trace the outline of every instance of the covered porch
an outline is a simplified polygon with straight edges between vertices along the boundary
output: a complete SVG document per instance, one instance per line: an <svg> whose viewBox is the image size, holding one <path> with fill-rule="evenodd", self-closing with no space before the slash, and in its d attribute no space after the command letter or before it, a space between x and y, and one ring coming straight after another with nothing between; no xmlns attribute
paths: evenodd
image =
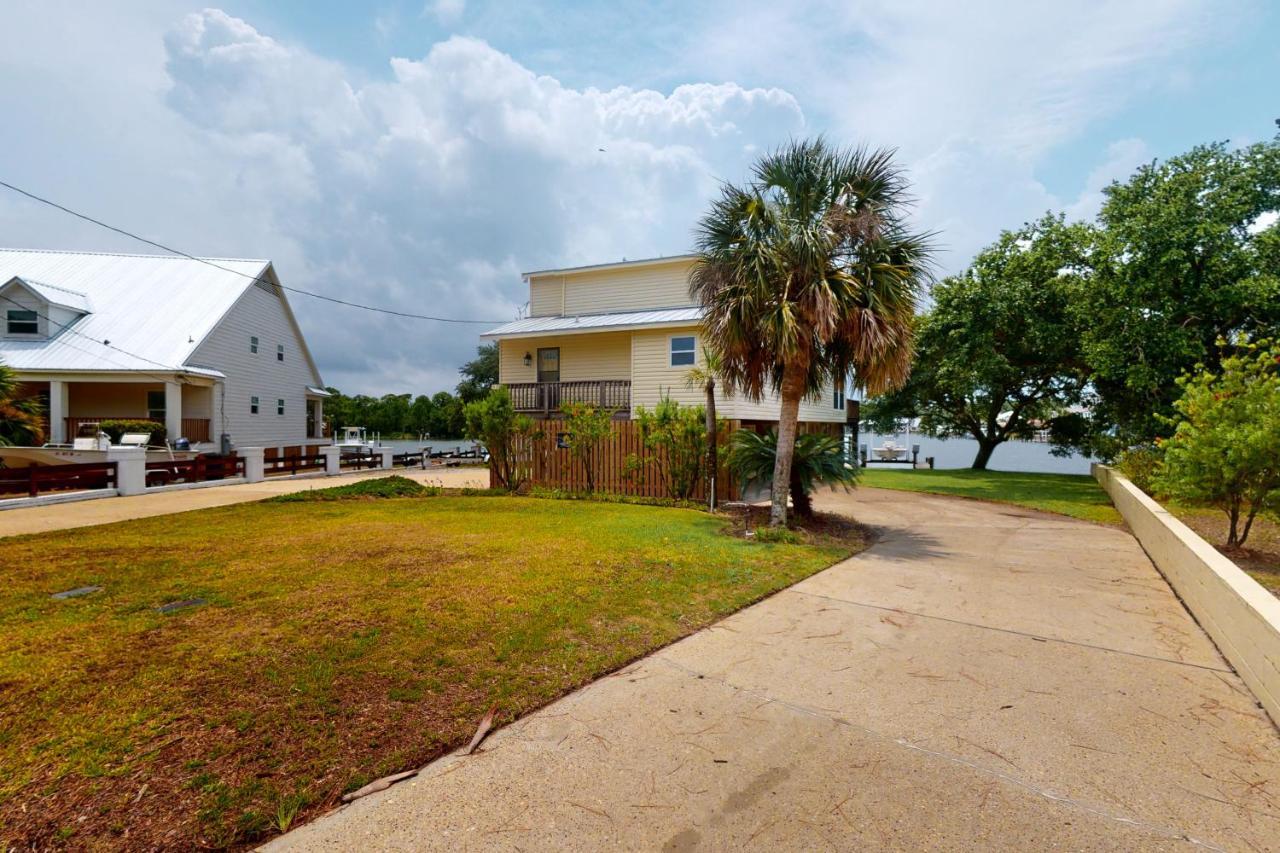
<svg viewBox="0 0 1280 853"><path fill-rule="evenodd" d="M219 382L212 378L184 376L166 379L159 375L125 379L118 375L82 376L64 378L44 377L24 379L23 386L27 395L40 397L46 406L46 442L57 444L71 442L82 424L123 419L149 421L164 425L166 438L171 442L184 437L193 444L213 444L217 438L213 425L217 418Z"/></svg>

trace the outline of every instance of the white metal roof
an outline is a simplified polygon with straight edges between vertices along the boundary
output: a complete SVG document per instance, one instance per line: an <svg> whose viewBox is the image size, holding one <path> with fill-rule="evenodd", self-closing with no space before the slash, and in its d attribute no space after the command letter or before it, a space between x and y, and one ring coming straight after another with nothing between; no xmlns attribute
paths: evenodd
<svg viewBox="0 0 1280 853"><path fill-rule="evenodd" d="M694 254L684 254L604 263L565 268L549 269L525 272L521 275L526 280L532 277L552 275L565 275L607 269L614 269L674 263L687 263L695 260L698 256Z"/></svg>
<svg viewBox="0 0 1280 853"><path fill-rule="evenodd" d="M6 284L17 282L33 292L49 303L83 313L88 313L92 310L90 302L86 294L53 285L32 279L14 276Z"/></svg>
<svg viewBox="0 0 1280 853"><path fill-rule="evenodd" d="M699 323L702 318L702 309L698 307L675 308L630 312L568 316L536 317L513 321L485 332L481 338L518 337L532 337L545 335L596 332L600 331L686 325Z"/></svg>
<svg viewBox="0 0 1280 853"><path fill-rule="evenodd" d="M51 328L47 340L0 340L0 361L17 370L89 370L178 371L217 375L217 371L186 365L186 360L257 276L266 274L270 266L267 260L210 259L226 270L181 257L12 249L0 249L0 283L18 277L35 288L57 288L58 304L78 308L67 301L70 293L80 297L80 310L93 309L62 329Z"/></svg>

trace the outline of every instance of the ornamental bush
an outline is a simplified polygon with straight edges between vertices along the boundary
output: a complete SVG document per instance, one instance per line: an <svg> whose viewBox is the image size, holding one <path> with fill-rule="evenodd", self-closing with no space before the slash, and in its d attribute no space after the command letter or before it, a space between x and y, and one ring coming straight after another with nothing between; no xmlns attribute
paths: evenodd
<svg viewBox="0 0 1280 853"><path fill-rule="evenodd" d="M1227 546L1243 546L1257 514L1280 508L1280 343L1264 339L1253 342L1218 342L1223 349L1233 348L1235 353L1223 359L1217 372L1205 371L1179 379L1183 394L1174 406L1179 416L1170 420L1176 424L1172 437L1162 442L1163 458L1153 482L1158 491L1178 500L1214 505L1226 513L1230 523Z"/></svg>
<svg viewBox="0 0 1280 853"><path fill-rule="evenodd" d="M165 424L154 421L139 419L110 419L101 421L99 428L108 435L113 444L118 444L125 433L145 433L149 434L148 445L163 445L166 437Z"/></svg>

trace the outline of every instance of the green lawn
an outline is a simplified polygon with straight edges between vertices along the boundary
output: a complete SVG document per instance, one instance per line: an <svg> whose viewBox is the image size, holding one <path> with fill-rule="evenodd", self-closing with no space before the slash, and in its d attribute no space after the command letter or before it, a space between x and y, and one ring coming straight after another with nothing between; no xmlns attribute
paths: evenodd
<svg viewBox="0 0 1280 853"><path fill-rule="evenodd" d="M1000 472L965 469L934 470L930 469L887 469L883 467L867 467L862 473L861 484L871 487L961 496L1013 504L1066 515L1093 522L1119 525L1123 521L1106 494L1094 479L1087 475Z"/></svg>
<svg viewBox="0 0 1280 853"><path fill-rule="evenodd" d="M243 845L328 808L344 793L386 773L415 767L468 739L489 705L498 704L500 721L509 720L842 558L861 544L830 539L799 545L760 544L725 534L724 520L683 509L502 497L417 496L374 499L262 502L0 542L0 847L182 848ZM91 584L104 589L83 597L53 601L50 594ZM206 603L164 614L157 606L190 598Z"/></svg>

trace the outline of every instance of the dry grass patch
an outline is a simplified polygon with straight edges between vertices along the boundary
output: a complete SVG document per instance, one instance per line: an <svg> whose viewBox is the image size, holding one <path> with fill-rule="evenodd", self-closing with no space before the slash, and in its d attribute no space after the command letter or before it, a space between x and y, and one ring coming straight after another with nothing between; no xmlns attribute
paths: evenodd
<svg viewBox="0 0 1280 853"><path fill-rule="evenodd" d="M496 702L505 722L613 669L830 564L861 546L858 537L823 536L801 545L761 544L724 534L725 520L682 509L492 497L404 497L337 501L265 502L0 541L0 843L0 847L226 847L253 843L333 805L342 794L386 773L415 767L467 740L484 711ZM94 584L104 589L82 597L53 601L50 594ZM204 602L165 614L155 608L186 599Z"/></svg>

